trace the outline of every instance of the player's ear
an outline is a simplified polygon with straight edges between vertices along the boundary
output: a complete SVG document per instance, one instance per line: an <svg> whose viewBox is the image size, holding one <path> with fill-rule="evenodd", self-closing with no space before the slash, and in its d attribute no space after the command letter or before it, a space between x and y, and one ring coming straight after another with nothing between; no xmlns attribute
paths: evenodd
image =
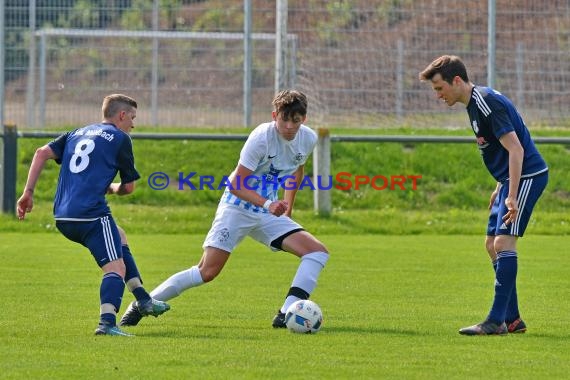
<svg viewBox="0 0 570 380"><path fill-rule="evenodd" d="M276 111L272 111L272 118L275 122L277 119L277 115L278 115Z"/></svg>

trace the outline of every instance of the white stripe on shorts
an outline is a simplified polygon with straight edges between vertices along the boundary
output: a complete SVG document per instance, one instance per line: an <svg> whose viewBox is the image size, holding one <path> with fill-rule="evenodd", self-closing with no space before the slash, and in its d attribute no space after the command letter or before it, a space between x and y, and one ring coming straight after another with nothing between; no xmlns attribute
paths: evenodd
<svg viewBox="0 0 570 380"><path fill-rule="evenodd" d="M107 254L109 261L113 261L119 259L116 251L114 242L111 230L111 228L108 215L100 219L101 221L103 230L104 238Z"/></svg>
<svg viewBox="0 0 570 380"><path fill-rule="evenodd" d="M519 227L521 215L527 200L530 190L532 186L533 178L523 180L521 185L521 189L518 196L518 212L517 216L514 221L511 233L514 235L518 236L519 232Z"/></svg>

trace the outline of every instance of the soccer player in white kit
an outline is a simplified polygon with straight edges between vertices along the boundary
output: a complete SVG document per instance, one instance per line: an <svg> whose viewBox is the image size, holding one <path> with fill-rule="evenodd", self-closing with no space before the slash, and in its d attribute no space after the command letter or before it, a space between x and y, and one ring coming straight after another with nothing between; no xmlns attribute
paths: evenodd
<svg viewBox="0 0 570 380"><path fill-rule="evenodd" d="M229 177L230 182L220 200L214 220L203 244L203 254L199 263L170 277L150 293L154 299L166 301L178 296L185 290L211 281L221 272L231 253L244 237L249 236L272 249L285 251L300 257L300 263L284 302L271 324L276 328L286 327L284 319L287 308L295 301L309 298L316 286L317 280L329 257L326 247L316 238L291 219L291 215L298 186L303 181L304 165L316 145L317 137L315 132L303 124L307 114L307 98L303 93L293 90L285 90L278 93L273 100L272 121L260 125L252 131L242 149L237 166ZM142 317L135 302L128 307L120 322L122 326L136 326ZM279 199L277 191L281 188L285 189L283 199Z"/></svg>

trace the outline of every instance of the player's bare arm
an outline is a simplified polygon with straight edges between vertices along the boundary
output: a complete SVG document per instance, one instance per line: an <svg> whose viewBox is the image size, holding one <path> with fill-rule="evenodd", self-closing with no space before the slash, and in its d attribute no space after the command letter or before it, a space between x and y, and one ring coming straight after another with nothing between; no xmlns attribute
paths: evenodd
<svg viewBox="0 0 570 380"><path fill-rule="evenodd" d="M255 190L249 189L246 179L253 174L253 171L240 164L236 168L230 176L231 189L230 192L241 199L261 207L264 207L268 200L257 193ZM268 211L275 216L281 216L287 211L288 205L286 201L281 200L277 200L266 206Z"/></svg>
<svg viewBox="0 0 570 380"><path fill-rule="evenodd" d="M135 183L133 180L132 182L126 183L114 183L110 184L108 190L107 189L107 194L123 195L127 195L132 193L134 191L135 187Z"/></svg>
<svg viewBox="0 0 570 380"><path fill-rule="evenodd" d="M301 165L292 175L293 178L289 178L286 183L284 194L284 200L288 203L288 207L285 213L286 216L291 217L295 199L299 184L301 183L304 173L304 165ZM295 184L295 186L292 185Z"/></svg>
<svg viewBox="0 0 570 380"><path fill-rule="evenodd" d="M509 153L509 191L508 196L505 200L505 205L507 206L508 212L503 218L503 219L507 225L515 221L518 213L518 198L517 200L518 191L522 170L524 151L515 132L509 132L500 138L501 143Z"/></svg>
<svg viewBox="0 0 570 380"><path fill-rule="evenodd" d="M495 188L490 197L490 200L488 205L488 209L491 210L497 196L498 196L501 184L500 182L497 182L496 188Z"/></svg>
<svg viewBox="0 0 570 380"><path fill-rule="evenodd" d="M23 193L17 202L17 214L19 219L22 220L25 218L25 214L31 212L33 208L33 193L37 182L46 162L50 159L54 159L57 158L53 151L48 145L44 145L36 150L29 171L25 187Z"/></svg>

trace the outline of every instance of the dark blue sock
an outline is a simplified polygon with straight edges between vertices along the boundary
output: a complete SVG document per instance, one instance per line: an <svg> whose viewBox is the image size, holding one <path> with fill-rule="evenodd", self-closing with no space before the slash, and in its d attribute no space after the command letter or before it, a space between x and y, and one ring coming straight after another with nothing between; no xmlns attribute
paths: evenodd
<svg viewBox="0 0 570 380"><path fill-rule="evenodd" d="M113 304L116 313L120 309L122 297L124 292L125 284L122 277L118 274L114 272L109 272L104 275L100 287L100 298L101 304ZM116 326L116 314L112 313L102 313L100 322L113 326Z"/></svg>
<svg viewBox="0 0 570 380"><path fill-rule="evenodd" d="M504 323L512 291L516 283L517 269L517 254L513 251L502 251L497 254L497 266L495 280L495 295L492 308L487 319L497 323Z"/></svg>
<svg viewBox="0 0 570 380"><path fill-rule="evenodd" d="M516 281L511 292L509 303L507 309L505 321L508 323L511 323L517 319L520 318L520 312L518 306L518 298L517 294Z"/></svg>
<svg viewBox="0 0 570 380"><path fill-rule="evenodd" d="M520 318L520 314L518 306L518 300L516 283L515 281L509 300L506 313L505 321L507 324L511 323L517 319ZM494 272L496 273L497 267L497 262L496 260L492 262Z"/></svg>
<svg viewBox="0 0 570 380"><path fill-rule="evenodd" d="M125 282L127 282L131 279L135 277L139 277L140 279L140 274L137 267L133 256L128 245L122 245L122 251L123 259L125 266L126 270L125 275ZM142 284L142 278L141 281Z"/></svg>
<svg viewBox="0 0 570 380"><path fill-rule="evenodd" d="M128 245L122 245L123 260L126 268L125 281L126 282L133 278L138 277L142 283L142 279L139 272L137 267L133 256ZM133 290L132 292L136 299L140 301L150 299L150 296L143 286L141 286Z"/></svg>

